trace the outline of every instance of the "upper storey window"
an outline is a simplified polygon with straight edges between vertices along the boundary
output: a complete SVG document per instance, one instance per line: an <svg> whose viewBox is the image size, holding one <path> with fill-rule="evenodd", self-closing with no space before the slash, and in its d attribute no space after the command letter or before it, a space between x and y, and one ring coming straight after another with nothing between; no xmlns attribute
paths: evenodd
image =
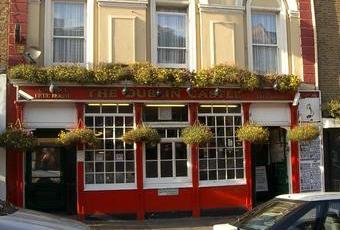
<svg viewBox="0 0 340 230"><path fill-rule="evenodd" d="M181 68L186 68L187 66L187 14L186 10L176 9L177 10L169 9L157 9L157 61L158 65L166 67Z"/></svg>
<svg viewBox="0 0 340 230"><path fill-rule="evenodd" d="M269 73L278 73L278 51L277 28L277 15L272 13L268 13L252 12L252 33L253 63L253 67L254 71L262 74Z"/></svg>
<svg viewBox="0 0 340 230"><path fill-rule="evenodd" d="M54 1L53 4L53 29L52 34L53 46L51 47L53 51L51 57L53 63L84 63L85 55L85 4L82 2L62 2Z"/></svg>

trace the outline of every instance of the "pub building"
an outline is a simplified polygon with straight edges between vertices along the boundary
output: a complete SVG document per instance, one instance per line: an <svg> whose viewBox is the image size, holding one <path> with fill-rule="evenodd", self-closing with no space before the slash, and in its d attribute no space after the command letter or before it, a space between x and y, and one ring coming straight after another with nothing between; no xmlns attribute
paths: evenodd
<svg viewBox="0 0 340 230"><path fill-rule="evenodd" d="M16 117L21 119L26 128L32 130L38 141L38 147L23 155L19 153L8 154L10 159L9 170L17 170L25 177L16 179L25 184L25 207L39 210L76 212L80 217L109 214L142 219L145 217L161 215L191 215L195 216L249 209L255 204L269 199L278 194L300 191L298 151L297 143L290 143L286 137L286 130L298 123L297 106L292 105L295 93L283 93L270 88L252 91L246 91L235 88L220 88L218 95L215 88L193 88L190 93L184 88L129 86L127 90L123 86L101 87L60 85L55 93L50 93L48 87L25 83L13 80L11 83L16 87ZM78 127L83 125L99 134L100 143L95 149L80 145L76 147L61 146L54 142L60 130ZM248 121L266 126L270 131L269 143L253 145L239 141L235 135L235 130ZM180 137L181 130L197 121L206 125L212 130L214 137L209 143L198 147L184 144ZM160 143L152 145L143 143L131 144L124 143L121 138L124 133L143 123L156 129L161 136ZM27 101L27 95L33 96Z"/></svg>
<svg viewBox="0 0 340 230"><path fill-rule="evenodd" d="M6 149L6 199L18 206L38 210L76 214L82 218L91 216L108 215L141 219L160 216L202 216L246 210L279 194L306 191L322 190L323 184L322 167L322 151L313 152L313 157L307 150L320 150L321 137L312 144L292 142L287 139L287 130L301 123L311 122L319 124L320 106L319 102L320 94L316 87L315 58L313 38L312 5L310 0L250 0L246 1L212 0L123 0L35 1L21 0L19 7L10 7L10 13L21 17L10 17L10 29L20 23L20 31L10 30L9 67L22 62L23 50L35 51L27 59L42 67L62 64L77 63L86 67L103 63L124 63L149 62L158 67L173 68L184 68L194 72L220 64L230 64L261 73L271 72L298 75L303 83L298 92L280 92L271 87L249 91L234 87L219 86L202 88L171 87L166 85L150 86L122 83L103 85L56 82L52 85L12 79L7 82L7 125L20 120L24 127L32 132L37 141L37 146L31 151L23 152ZM95 131L100 144L94 148L85 145L63 146L55 142L61 130L71 130L79 127L85 127ZM269 142L262 144L254 144L239 141L236 136L236 130L248 121L268 128L270 132ZM157 130L161 137L160 143L152 145L143 143L127 144L122 141L121 136L140 124L147 125ZM213 133L213 137L209 143L198 146L184 144L180 138L181 130L198 122L209 127Z"/></svg>

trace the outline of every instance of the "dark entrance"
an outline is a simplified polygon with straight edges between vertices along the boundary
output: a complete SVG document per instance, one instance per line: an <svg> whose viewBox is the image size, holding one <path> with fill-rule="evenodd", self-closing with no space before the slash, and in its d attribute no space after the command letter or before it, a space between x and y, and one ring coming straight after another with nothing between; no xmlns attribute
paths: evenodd
<svg viewBox="0 0 340 230"><path fill-rule="evenodd" d="M324 157L325 163L324 161L325 175L325 187L326 191L333 191L340 192L340 129L324 129Z"/></svg>
<svg viewBox="0 0 340 230"><path fill-rule="evenodd" d="M66 148L53 144L44 143L37 147L32 151L27 153L26 158L26 183L25 200L27 208L37 210L48 212L63 212L69 214L76 214L76 148Z"/></svg>
<svg viewBox="0 0 340 230"><path fill-rule="evenodd" d="M279 127L269 127L270 137L268 143L258 144L252 144L252 167L253 187L253 191L254 205L264 202L278 195L288 193L289 191L288 179L287 166L287 154L288 150L287 147L286 134L286 130Z"/></svg>

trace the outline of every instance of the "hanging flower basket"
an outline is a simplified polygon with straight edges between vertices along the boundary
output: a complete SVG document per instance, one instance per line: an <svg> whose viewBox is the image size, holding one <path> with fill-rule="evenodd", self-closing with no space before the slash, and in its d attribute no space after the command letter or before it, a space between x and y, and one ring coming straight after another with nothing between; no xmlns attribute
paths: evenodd
<svg viewBox="0 0 340 230"><path fill-rule="evenodd" d="M319 128L317 126L309 124L305 124L303 125L297 126L292 129L288 131L288 139L292 140L293 141L309 141L314 139L318 137L320 134Z"/></svg>
<svg viewBox="0 0 340 230"><path fill-rule="evenodd" d="M16 150L25 151L29 150L33 148L35 143L34 138L32 133L24 129L20 126L14 126L8 127L0 136L0 146L9 149Z"/></svg>
<svg viewBox="0 0 340 230"><path fill-rule="evenodd" d="M327 104L327 109L331 117L332 117L338 120L340 119L340 98L338 98L330 100Z"/></svg>
<svg viewBox="0 0 340 230"><path fill-rule="evenodd" d="M252 143L262 143L268 141L269 137L269 130L261 126L254 124L245 124L245 125L241 127L236 131L236 135L239 140L244 141L248 141Z"/></svg>
<svg viewBox="0 0 340 230"><path fill-rule="evenodd" d="M213 134L209 127L206 126L199 123L197 123L192 126L186 128L182 130L181 137L184 143L193 145L195 144L200 145L198 144L203 144L208 142L213 138Z"/></svg>
<svg viewBox="0 0 340 230"><path fill-rule="evenodd" d="M87 128L77 128L70 131L61 131L58 136L58 142L64 145L69 145L86 144L90 146L95 146L98 142L98 140L96 134L91 130Z"/></svg>
<svg viewBox="0 0 340 230"><path fill-rule="evenodd" d="M140 125L136 128L125 133L122 137L122 138L124 142L132 144L133 143L139 143L143 142L146 143L155 144L159 143L161 138L157 131L158 130L153 129L153 128L142 125Z"/></svg>

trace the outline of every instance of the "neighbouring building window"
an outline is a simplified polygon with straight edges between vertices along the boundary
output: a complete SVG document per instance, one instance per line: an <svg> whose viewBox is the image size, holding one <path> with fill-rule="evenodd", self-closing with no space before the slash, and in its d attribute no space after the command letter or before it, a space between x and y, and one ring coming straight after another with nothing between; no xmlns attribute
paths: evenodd
<svg viewBox="0 0 340 230"><path fill-rule="evenodd" d="M181 141L180 136L181 130L188 125L188 106L186 105L163 106L151 105L146 105L143 109L143 122L156 129L161 137L161 142L157 144L149 144L145 145L145 183L146 187L178 186L182 186L186 184L190 184L191 178L191 174L189 169L190 165L190 154L188 146Z"/></svg>
<svg viewBox="0 0 340 230"><path fill-rule="evenodd" d="M244 170L244 162L243 145L241 141L237 139L235 134L237 129L242 125L242 121L241 106L237 104L233 105L226 105L222 104L220 105L200 105L198 117L200 123L207 125L211 129L214 134L214 138L210 142L199 147L199 176L201 185L212 183L231 183L243 182L245 173Z"/></svg>
<svg viewBox="0 0 340 230"><path fill-rule="evenodd" d="M53 63L84 63L85 43L85 19L84 15L85 9L85 4L82 2L78 2L54 1L53 4L53 54Z"/></svg>
<svg viewBox="0 0 340 230"><path fill-rule="evenodd" d="M135 149L133 144L124 143L121 138L124 133L132 129L134 125L134 121L133 106L130 104L109 104L95 105L87 104L85 110L85 123L86 127L94 130L98 136L100 143L96 149L94 149L87 147L85 150L85 185L103 185L126 184L135 184Z"/></svg>
<svg viewBox="0 0 340 230"><path fill-rule="evenodd" d="M157 15L157 61L160 66L187 68L187 29L188 25L187 20L187 14L186 10L160 9L158 8L156 13Z"/></svg>
<svg viewBox="0 0 340 230"><path fill-rule="evenodd" d="M253 67L254 71L262 74L269 73L278 73L278 51L277 28L277 15L273 13L268 13L252 12L252 37L253 59Z"/></svg>

